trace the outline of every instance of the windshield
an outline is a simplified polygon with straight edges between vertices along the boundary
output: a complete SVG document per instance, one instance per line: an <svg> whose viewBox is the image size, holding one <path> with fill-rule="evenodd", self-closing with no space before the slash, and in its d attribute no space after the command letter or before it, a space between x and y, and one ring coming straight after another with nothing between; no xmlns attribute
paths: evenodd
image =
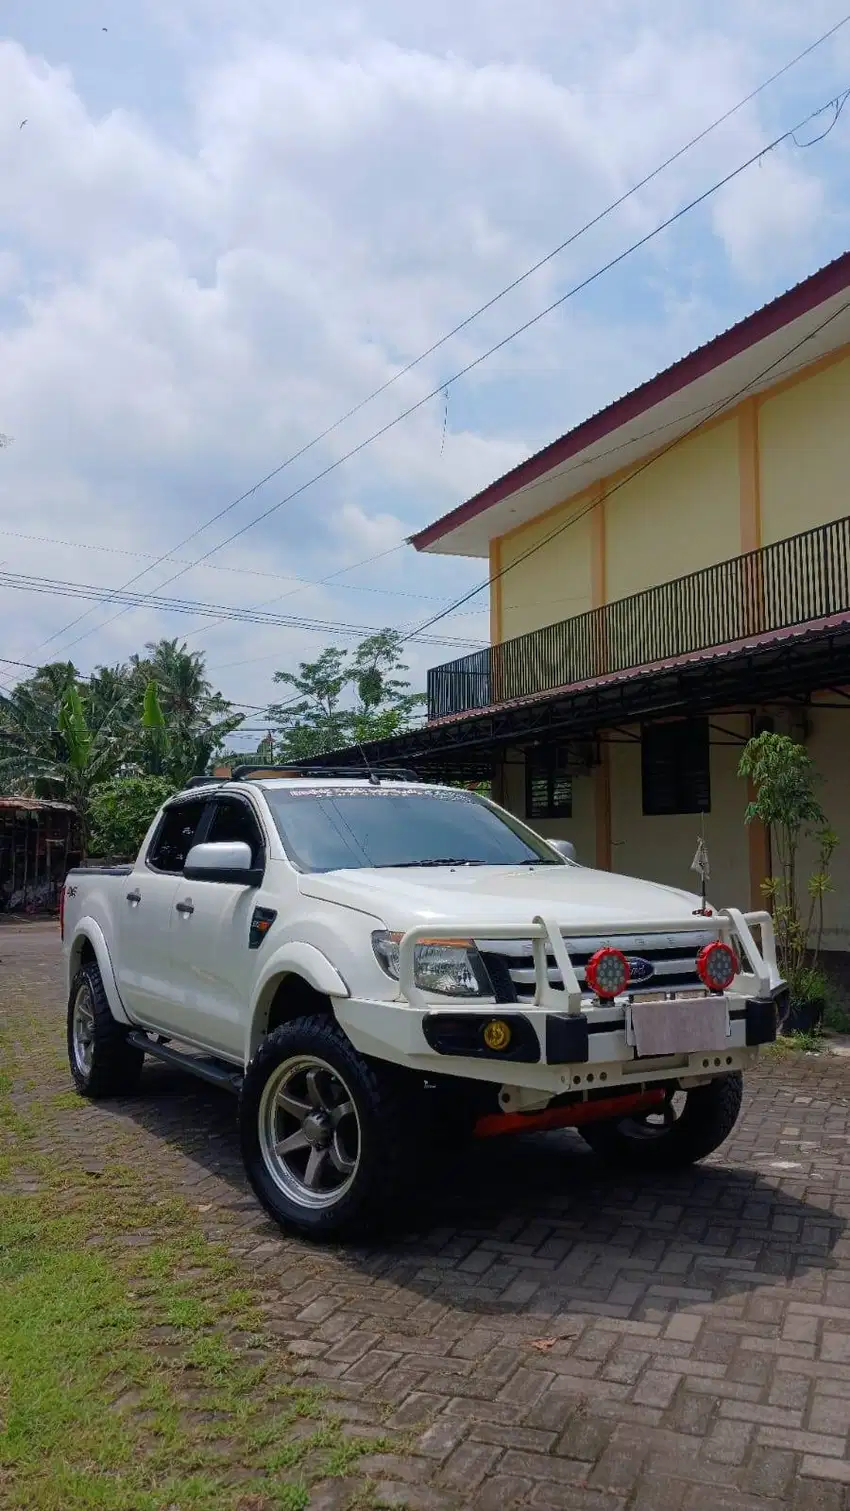
<svg viewBox="0 0 850 1511"><path fill-rule="evenodd" d="M341 869L449 865L558 865L569 864L520 822L500 812L476 795L454 789L398 792L388 788L348 789L265 789L265 796L288 855L299 868L311 872Z"/></svg>

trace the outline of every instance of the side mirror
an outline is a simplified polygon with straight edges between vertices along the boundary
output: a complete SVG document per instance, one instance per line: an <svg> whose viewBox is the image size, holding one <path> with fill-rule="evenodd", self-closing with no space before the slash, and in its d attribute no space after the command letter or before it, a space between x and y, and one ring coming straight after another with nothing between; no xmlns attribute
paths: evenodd
<svg viewBox="0 0 850 1511"><path fill-rule="evenodd" d="M576 863L576 852L575 847L570 841L559 839L550 839L546 842L562 856L569 861Z"/></svg>
<svg viewBox="0 0 850 1511"><path fill-rule="evenodd" d="M251 887L260 886L264 873L263 868L252 866L252 851L246 842L219 842L198 844L189 851L183 870L184 877L189 880L233 883Z"/></svg>

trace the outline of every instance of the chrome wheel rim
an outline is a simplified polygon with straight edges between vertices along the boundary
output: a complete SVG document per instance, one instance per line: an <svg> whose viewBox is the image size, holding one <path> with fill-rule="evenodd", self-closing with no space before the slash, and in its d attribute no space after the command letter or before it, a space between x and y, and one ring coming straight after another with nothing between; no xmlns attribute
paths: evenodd
<svg viewBox="0 0 850 1511"><path fill-rule="evenodd" d="M72 1043L75 1066L80 1074L85 1077L90 1076L93 1060L95 1036L95 1020L90 988L85 984L78 990L74 1003L72 1015Z"/></svg>
<svg viewBox="0 0 850 1511"><path fill-rule="evenodd" d="M644 1142L666 1137L682 1116L687 1102L687 1092L676 1091L666 1097L664 1102L660 1107L640 1116L624 1119L620 1125L620 1130L625 1137Z"/></svg>
<svg viewBox="0 0 850 1511"><path fill-rule="evenodd" d="M286 1061L271 1075L263 1091L259 1111L259 1133L261 1152L267 1171L278 1188L297 1205L310 1210L326 1209L338 1203L350 1188L359 1169L361 1154L361 1126L352 1094L341 1075L325 1061L315 1056L299 1056Z"/></svg>

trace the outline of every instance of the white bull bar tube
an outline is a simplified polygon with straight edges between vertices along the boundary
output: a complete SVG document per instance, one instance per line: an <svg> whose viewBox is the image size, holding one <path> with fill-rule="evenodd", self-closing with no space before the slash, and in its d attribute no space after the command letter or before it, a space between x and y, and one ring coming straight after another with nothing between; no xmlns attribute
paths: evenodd
<svg viewBox="0 0 850 1511"><path fill-rule="evenodd" d="M415 982L415 950L423 942L521 940L530 939L533 947L535 974L535 994L531 1006L576 1016L582 1012L582 993L565 940L571 936L599 938L600 946L621 936L705 932L707 944L719 938L732 947L736 937L749 970L742 969L729 992L750 997L769 998L782 983L778 970L773 922L767 911L744 913L730 907L708 916L698 915L682 918L612 924L610 917L602 920L584 919L574 924L559 924L550 917L536 915L531 924L499 925L484 921L474 924L422 924L405 932L399 948L399 983L403 995L412 1007L424 1009L451 1002L454 1008L480 1009L481 999L456 998L423 991ZM553 954L564 984L564 990L555 989L548 980L547 952ZM752 929L760 931L761 949L756 945Z"/></svg>

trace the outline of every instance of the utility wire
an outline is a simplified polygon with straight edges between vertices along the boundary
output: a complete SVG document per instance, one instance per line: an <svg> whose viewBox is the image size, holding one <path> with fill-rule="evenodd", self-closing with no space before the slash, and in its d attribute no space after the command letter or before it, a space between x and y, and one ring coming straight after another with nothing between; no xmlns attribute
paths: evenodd
<svg viewBox="0 0 850 1511"><path fill-rule="evenodd" d="M747 105L774 83L841 30L850 20L850 14L847 14L800 52L729 109L723 113L650 172L549 252L455 326L447 333L368 395L302 447L288 457L245 492L192 532L153 563L125 583L122 588L131 587L150 571L167 560L171 555L216 523L288 467L329 436L349 419L392 386L474 321L521 285L590 230L597 226L643 188ZM430 393L413 408L405 411L392 423L396 424L441 392L448 389L450 383L454 383L474 366L477 362L465 368ZM72 628L88 615L83 615L74 620L43 642L39 649ZM483 360L529 327L532 320L484 355ZM218 551L238 537L244 531L239 531L213 549ZM274 508L280 508L304 490L300 489L279 502ZM324 477L331 468L322 472L304 486L310 486ZM390 426L381 429L364 444L368 444L386 432ZM250 528L274 510L261 514L245 528ZM360 446L348 453L340 461L346 461L364 447ZM174 581L173 577L158 586L157 592ZM549 313L562 300L541 313L538 319ZM193 566L204 560L214 552L210 551ZM101 627L114 621L110 618Z"/></svg>
<svg viewBox="0 0 850 1511"><path fill-rule="evenodd" d="M813 330L808 333L769 364L738 390L720 400L699 420L608 489L604 495L606 501L696 433L715 415L727 408L745 395L773 371L850 308L850 298ZM597 499L548 534L544 538L443 610L411 631L403 637L405 641L417 638L463 606L482 591L500 581L508 574L599 507L604 499Z"/></svg>
<svg viewBox="0 0 850 1511"><path fill-rule="evenodd" d="M222 617L235 622L298 629L323 633L361 636L380 633L379 627L321 620L300 616L282 616L255 609L205 603L194 600L173 598L102 588L96 585L59 580L32 574L15 573L2 569L0 573L0 586L50 596L60 596L97 602L113 601L119 595L131 607L148 605L163 612ZM431 643L473 645L481 642L440 637Z"/></svg>
<svg viewBox="0 0 850 1511"><path fill-rule="evenodd" d="M226 540L198 559L198 563L240 536L364 449L435 396L553 311L678 221L784 142L795 137L795 133L830 109L836 112L829 130L833 129L850 94L848 89L810 113L798 124L784 132L718 181L672 214L604 265L595 271L498 343L472 361L453 377L360 443L283 499L244 525ZM425 625L433 624L452 613L488 585L489 579L428 620ZM184 573L180 572L160 586L167 586ZM415 630L404 639L414 638L420 631ZM86 637L89 631L70 644ZM111 623L111 618L102 627Z"/></svg>

